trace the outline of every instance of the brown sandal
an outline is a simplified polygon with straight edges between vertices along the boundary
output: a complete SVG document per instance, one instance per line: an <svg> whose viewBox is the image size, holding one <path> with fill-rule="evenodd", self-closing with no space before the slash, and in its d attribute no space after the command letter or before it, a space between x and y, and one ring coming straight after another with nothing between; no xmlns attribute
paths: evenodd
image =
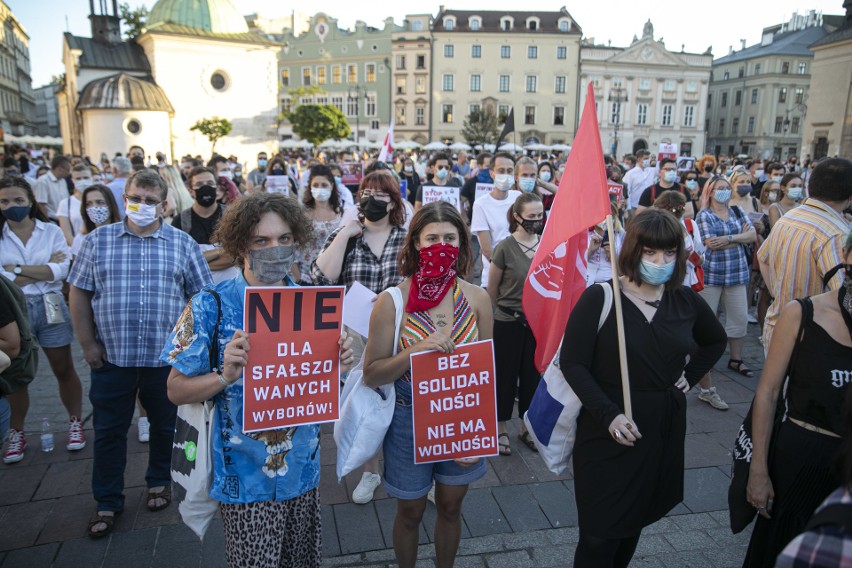
<svg viewBox="0 0 852 568"><path fill-rule="evenodd" d="M111 533L113 529L116 516L120 514L122 511L115 512L111 515L102 515L100 510L96 512L89 522L87 529L87 536L94 539L101 538ZM103 524L107 527L101 531L93 531L94 526Z"/></svg>
<svg viewBox="0 0 852 568"><path fill-rule="evenodd" d="M499 454L503 456L510 456L512 452L511 451L508 434L504 432L498 435ZM505 443L501 441L505 438Z"/></svg>
<svg viewBox="0 0 852 568"><path fill-rule="evenodd" d="M167 508L171 502L171 486L167 486L157 492L153 492L149 491L147 497L147 508L152 512L156 512ZM165 501L165 503L160 505L153 505L152 502L157 499L161 499Z"/></svg>
<svg viewBox="0 0 852 568"><path fill-rule="evenodd" d="M528 431L526 431L518 435L519 440L520 440L534 452L539 453L537 448L534 441L532 440Z"/></svg>

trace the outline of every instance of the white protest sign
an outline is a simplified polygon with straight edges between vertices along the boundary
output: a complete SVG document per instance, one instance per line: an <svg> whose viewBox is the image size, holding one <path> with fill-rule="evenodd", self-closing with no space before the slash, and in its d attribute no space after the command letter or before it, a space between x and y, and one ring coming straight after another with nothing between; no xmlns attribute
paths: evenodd
<svg viewBox="0 0 852 568"><path fill-rule="evenodd" d="M432 186L423 186L422 191L422 204L425 205L433 202L444 201L449 203L461 211L460 196L460 188L456 187Z"/></svg>
<svg viewBox="0 0 852 568"><path fill-rule="evenodd" d="M494 185L490 183L476 183L475 190L475 200L477 200L481 197L492 192L494 188Z"/></svg>
<svg viewBox="0 0 852 568"><path fill-rule="evenodd" d="M269 193L280 193L286 196L290 197L290 190L289 177L286 175L266 175L266 191Z"/></svg>

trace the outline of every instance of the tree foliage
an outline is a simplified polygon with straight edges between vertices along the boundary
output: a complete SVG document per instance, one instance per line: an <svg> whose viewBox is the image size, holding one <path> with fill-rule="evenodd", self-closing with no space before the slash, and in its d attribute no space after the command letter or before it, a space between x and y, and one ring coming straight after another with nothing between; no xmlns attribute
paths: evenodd
<svg viewBox="0 0 852 568"><path fill-rule="evenodd" d="M120 4L120 17L126 29L124 30L125 39L132 40L139 36L142 32L147 22L147 18L149 14L148 8L144 6L133 9L126 3Z"/></svg>
<svg viewBox="0 0 852 568"><path fill-rule="evenodd" d="M227 119L216 117L200 119L189 130L196 130L208 138L212 145L211 153L215 153L215 147L218 140L227 135L232 131L232 123Z"/></svg>
<svg viewBox="0 0 852 568"><path fill-rule="evenodd" d="M470 145L492 143L496 142L500 132L497 116L490 107L485 107L484 109L471 112L464 120L461 134Z"/></svg>
<svg viewBox="0 0 852 568"><path fill-rule="evenodd" d="M349 124L343 113L334 105L303 104L298 106L291 112L286 115L287 120L291 123L293 131L302 139L310 142L316 146L329 139L345 139L352 133Z"/></svg>

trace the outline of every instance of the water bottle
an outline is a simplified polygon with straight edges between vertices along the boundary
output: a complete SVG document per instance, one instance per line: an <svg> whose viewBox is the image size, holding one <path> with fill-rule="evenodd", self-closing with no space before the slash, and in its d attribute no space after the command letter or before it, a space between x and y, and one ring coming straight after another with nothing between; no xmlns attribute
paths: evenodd
<svg viewBox="0 0 852 568"><path fill-rule="evenodd" d="M51 426L47 418L45 417L42 422L41 439L41 446L43 452L52 452L54 449L54 435L51 429Z"/></svg>

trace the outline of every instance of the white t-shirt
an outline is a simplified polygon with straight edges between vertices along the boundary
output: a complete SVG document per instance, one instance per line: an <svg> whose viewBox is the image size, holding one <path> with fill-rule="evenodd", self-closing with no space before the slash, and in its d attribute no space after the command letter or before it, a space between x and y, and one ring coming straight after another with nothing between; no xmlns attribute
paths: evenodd
<svg viewBox="0 0 852 568"><path fill-rule="evenodd" d="M624 175L623 180L627 185L628 195L628 209L632 210L638 207L640 198L645 190L656 182L658 175L658 169L650 167L643 168L636 166L630 170Z"/></svg>
<svg viewBox="0 0 852 568"><path fill-rule="evenodd" d="M70 219L72 230L72 234L75 236L79 234L83 228L83 219L81 215L81 202L79 198L72 194L71 196L59 202L57 210L57 217L64 217Z"/></svg>
<svg viewBox="0 0 852 568"><path fill-rule="evenodd" d="M471 232L475 234L486 231L490 234L492 252L496 247L498 243L510 235L509 228L508 211L522 192L515 190L509 190L506 199L498 200L488 194L478 198L474 201L471 226ZM481 286L487 287L490 263L483 254L482 259L483 264Z"/></svg>

